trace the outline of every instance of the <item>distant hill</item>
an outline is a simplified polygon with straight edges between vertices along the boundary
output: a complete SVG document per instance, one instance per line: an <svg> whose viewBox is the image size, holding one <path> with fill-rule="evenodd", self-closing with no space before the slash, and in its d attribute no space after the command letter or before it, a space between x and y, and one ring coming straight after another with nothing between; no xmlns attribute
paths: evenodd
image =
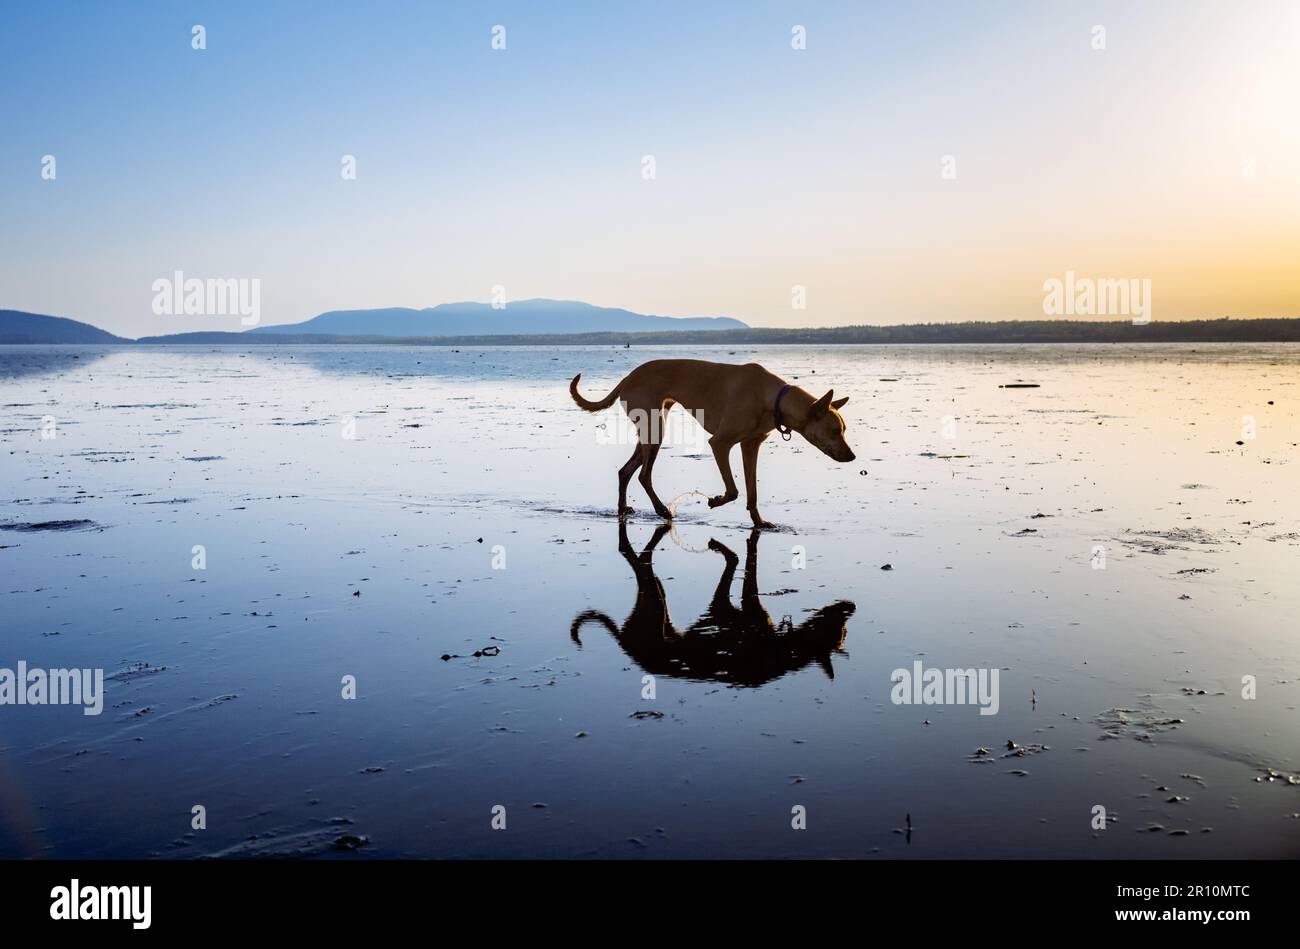
<svg viewBox="0 0 1300 949"><path fill-rule="evenodd" d="M12 310L0 310L0 344L117 344L129 341L88 324L65 318Z"/></svg>
<svg viewBox="0 0 1300 949"><path fill-rule="evenodd" d="M491 308L481 304L455 304L423 310L337 311L297 325L260 328L253 332L204 331L126 339L75 320L11 310L0 310L0 344L99 344L267 346L305 344L363 345L369 344L486 346L497 345L736 345L772 344L821 346L871 344L1175 343L1300 342L1300 318L1275 318L1156 321L1140 326L1125 320L1021 320L802 328L752 328L728 318L664 318L574 304L553 304L563 312L572 307L653 321L641 330L610 329L605 322L596 331L538 331L534 323L527 332L511 332L499 325L487 330L475 321L469 332L448 333L450 322L438 328L445 332L414 332L406 336L396 324L388 333L327 331L318 328L318 321L370 313L412 314L424 320L429 313L465 307ZM523 301L527 303L550 304L554 301Z"/></svg>
<svg viewBox="0 0 1300 949"><path fill-rule="evenodd" d="M1174 321L1135 325L1126 320L1098 321L1039 320L854 326L809 328L750 328L716 331L595 332L545 335L521 334L468 334L455 336L411 337L262 334L207 332L141 338L141 344L352 344L438 345L443 346L560 345L751 345L772 344L829 346L863 344L892 345L941 344L1054 344L1300 342L1300 318L1227 319Z"/></svg>
<svg viewBox="0 0 1300 949"><path fill-rule="evenodd" d="M262 335L268 334L350 336L417 337L564 334L599 332L632 332L724 330L748 328L744 322L728 317L669 317L641 314L619 308L600 307L581 302L532 299L509 303L499 310L485 303L450 303L424 309L394 308L330 311L301 323L258 327L247 332Z"/></svg>

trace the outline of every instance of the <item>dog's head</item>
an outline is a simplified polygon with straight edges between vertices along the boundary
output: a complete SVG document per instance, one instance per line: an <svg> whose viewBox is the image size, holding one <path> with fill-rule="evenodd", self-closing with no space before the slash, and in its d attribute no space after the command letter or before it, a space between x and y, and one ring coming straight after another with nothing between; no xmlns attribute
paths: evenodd
<svg viewBox="0 0 1300 949"><path fill-rule="evenodd" d="M825 454L837 461L847 463L855 460L855 455L844 439L845 423L838 410L848 401L848 396L834 401L831 389L810 407L806 421L799 430L803 437Z"/></svg>

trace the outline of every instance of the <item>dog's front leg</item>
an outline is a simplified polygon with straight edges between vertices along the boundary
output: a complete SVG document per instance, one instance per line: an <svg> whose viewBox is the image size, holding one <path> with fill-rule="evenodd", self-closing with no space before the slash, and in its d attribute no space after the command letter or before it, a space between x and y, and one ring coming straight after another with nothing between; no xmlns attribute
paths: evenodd
<svg viewBox="0 0 1300 949"><path fill-rule="evenodd" d="M717 435L708 439L724 483L725 494L710 498L708 502L710 509L729 503L738 497L738 492L730 466L729 453L735 442L724 439Z"/></svg>
<svg viewBox="0 0 1300 949"><path fill-rule="evenodd" d="M758 511L757 502L757 478L756 474L758 453L764 438L756 438L741 443L741 450L746 484L747 506L754 528L773 528L775 525L762 519Z"/></svg>

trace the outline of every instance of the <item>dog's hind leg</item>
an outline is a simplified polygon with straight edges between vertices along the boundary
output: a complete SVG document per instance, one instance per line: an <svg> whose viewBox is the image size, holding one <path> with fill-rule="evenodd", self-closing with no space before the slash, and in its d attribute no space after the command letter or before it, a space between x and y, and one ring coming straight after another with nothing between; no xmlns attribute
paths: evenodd
<svg viewBox="0 0 1300 949"><path fill-rule="evenodd" d="M671 520L672 514L660 499L653 488L652 479L653 467L661 446L658 437L659 431L653 431L653 440L645 440L638 446L641 457L641 467L639 480L646 492L657 514L666 520Z"/></svg>
<svg viewBox="0 0 1300 949"><path fill-rule="evenodd" d="M628 485L632 477L642 465L642 456L641 447L639 443L633 450L631 457L620 469L618 475L619 482L618 513L620 517L633 513L633 509L627 504L626 494Z"/></svg>
<svg viewBox="0 0 1300 949"><path fill-rule="evenodd" d="M725 494L710 498L707 503L711 509L728 503L738 498L738 492L730 466L729 455L731 449L735 445L734 441L724 441L716 435L708 439L724 483Z"/></svg>

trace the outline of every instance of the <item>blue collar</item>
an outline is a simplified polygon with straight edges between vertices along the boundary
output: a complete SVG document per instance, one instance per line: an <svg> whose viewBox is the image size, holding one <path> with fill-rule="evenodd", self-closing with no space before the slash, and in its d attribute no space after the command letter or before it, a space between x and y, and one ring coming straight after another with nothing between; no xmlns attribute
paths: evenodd
<svg viewBox="0 0 1300 949"><path fill-rule="evenodd" d="M782 398L788 390L792 388L792 384L786 383L782 387L777 394L774 405L774 414L775 426L777 430L781 435L783 439L788 440L791 438L791 428L784 422L780 407Z"/></svg>

